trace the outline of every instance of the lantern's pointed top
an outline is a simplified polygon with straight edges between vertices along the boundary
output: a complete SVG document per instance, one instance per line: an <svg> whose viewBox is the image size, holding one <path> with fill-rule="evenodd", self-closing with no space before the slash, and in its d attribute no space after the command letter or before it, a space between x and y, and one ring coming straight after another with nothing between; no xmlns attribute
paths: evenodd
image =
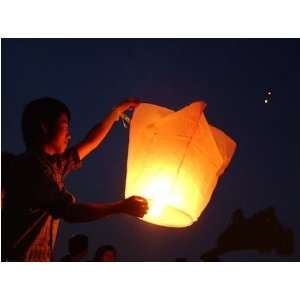
<svg viewBox="0 0 300 300"><path fill-rule="evenodd" d="M183 113L187 115L193 114L192 115L198 114L201 115L204 111L207 105L206 102L205 102L201 100L197 100L177 111L176 113Z"/></svg>
<svg viewBox="0 0 300 300"><path fill-rule="evenodd" d="M200 99L196 99L196 100L192 102L189 106L195 105L199 105L201 111L204 111L207 105L208 104L204 101Z"/></svg>

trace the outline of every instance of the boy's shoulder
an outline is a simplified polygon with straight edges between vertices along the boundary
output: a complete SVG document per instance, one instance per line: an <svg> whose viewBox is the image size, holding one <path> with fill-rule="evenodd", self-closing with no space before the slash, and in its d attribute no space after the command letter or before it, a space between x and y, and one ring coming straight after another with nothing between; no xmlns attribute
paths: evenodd
<svg viewBox="0 0 300 300"><path fill-rule="evenodd" d="M11 177L15 177L22 174L34 169L34 164L38 163L37 162L34 158L26 153L16 154L11 153L7 152L1 152L1 168L2 174L4 181L9 178Z"/></svg>
<svg viewBox="0 0 300 300"><path fill-rule="evenodd" d="M49 161L37 153L30 151L26 151L19 154L14 154L7 152L1 152L1 162L2 180L3 184L11 182L15 183L20 180L25 182L34 178L40 177L44 170L46 165L49 165Z"/></svg>
<svg viewBox="0 0 300 300"><path fill-rule="evenodd" d="M61 154L50 155L43 153L35 151L26 151L20 154L14 154L7 152L2 152L1 155L2 164L1 169L3 174L5 178L14 178L15 180L18 178L22 178L26 180L26 178L39 177L46 175L47 177L54 178L56 182L58 179L65 176L70 172L80 167L81 166L81 162L78 155L77 149L73 147L68 149L68 150Z"/></svg>

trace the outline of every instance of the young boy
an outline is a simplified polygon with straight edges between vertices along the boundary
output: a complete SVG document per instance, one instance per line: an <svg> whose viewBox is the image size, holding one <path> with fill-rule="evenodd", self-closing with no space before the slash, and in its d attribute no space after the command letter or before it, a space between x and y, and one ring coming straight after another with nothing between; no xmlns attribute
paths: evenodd
<svg viewBox="0 0 300 300"><path fill-rule="evenodd" d="M135 99L130 98L116 106L108 116L90 131L84 140L77 145L66 150L69 141L71 137L69 130L70 112L64 103L52 98L41 98L31 102L25 107L22 118L22 130L26 149L25 153L9 158L9 162L4 164L9 166L9 170L4 170L5 184L2 188L2 194L4 195L2 211L2 261L53 261L53 251L60 218L70 222L90 222L112 214L125 213L137 217L143 217L148 208L146 200L137 196L133 196L127 199L106 204L94 203L76 203L74 196L65 189L64 178L67 174L81 166L81 161L99 145L123 112L136 107L138 103Z"/></svg>

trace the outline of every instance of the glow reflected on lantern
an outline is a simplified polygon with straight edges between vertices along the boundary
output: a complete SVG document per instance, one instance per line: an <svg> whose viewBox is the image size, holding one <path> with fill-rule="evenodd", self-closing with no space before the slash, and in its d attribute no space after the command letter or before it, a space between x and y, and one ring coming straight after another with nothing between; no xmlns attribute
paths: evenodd
<svg viewBox="0 0 300 300"><path fill-rule="evenodd" d="M171 227L184 227L192 224L194 220L193 220L192 216L185 212L184 209L186 203L185 199L195 193L195 185L190 178L187 177L179 182L174 181L174 174L172 166L168 168L164 167L164 172L159 174L160 175L155 174L155 163L152 170L147 169L141 177L131 187L137 195L141 196L147 199L149 207L147 214L142 219L148 222ZM192 202L189 206L193 206Z"/></svg>
<svg viewBox="0 0 300 300"><path fill-rule="evenodd" d="M151 175L147 177L149 178L145 178L144 183L139 183L141 188L139 193L149 201L149 210L147 214L150 218L153 217L158 218L164 214L165 210L165 206L172 205L176 206L180 201L180 195L175 196L172 192L172 177L167 175L153 176L153 178Z"/></svg>

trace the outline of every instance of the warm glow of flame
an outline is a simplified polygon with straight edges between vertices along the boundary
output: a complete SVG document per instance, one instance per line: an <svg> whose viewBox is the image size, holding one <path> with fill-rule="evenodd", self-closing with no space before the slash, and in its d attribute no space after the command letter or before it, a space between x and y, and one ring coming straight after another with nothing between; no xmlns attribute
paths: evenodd
<svg viewBox="0 0 300 300"><path fill-rule="evenodd" d="M167 204L171 204L172 203L172 199L170 199L170 194L172 186L171 178L168 176L158 176L160 177L149 178L149 181L144 183L143 190L143 194L145 198L151 200L150 205L148 213L149 216L158 217L160 216L162 212L165 205Z"/></svg>
<svg viewBox="0 0 300 300"><path fill-rule="evenodd" d="M180 219L179 215L181 215L183 225L184 223L192 223L192 218L184 212L181 208L185 201L185 197L189 195L188 189L194 184L192 184L185 186L182 183L174 182L175 178L172 171L164 169L165 170L158 174L148 170L143 174L132 188L136 191L137 194L147 199L148 200L149 208L148 212L143 219L150 222L163 223L167 220L175 220L179 218L179 222L180 224Z"/></svg>

